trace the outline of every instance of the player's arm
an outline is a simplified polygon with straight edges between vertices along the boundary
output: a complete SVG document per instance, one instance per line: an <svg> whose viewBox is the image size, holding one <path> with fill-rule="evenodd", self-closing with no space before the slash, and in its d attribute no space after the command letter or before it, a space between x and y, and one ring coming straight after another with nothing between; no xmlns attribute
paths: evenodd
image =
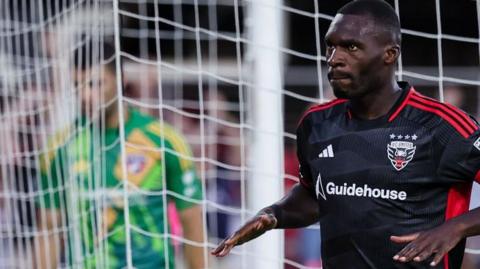
<svg viewBox="0 0 480 269"><path fill-rule="evenodd" d="M180 218L182 225L184 236L187 240L193 241L199 243L204 242L203 231L202 213L202 209L200 205L198 205L185 209L179 212ZM184 244L184 251L188 268L205 268L204 257L204 247L188 244Z"/></svg>
<svg viewBox="0 0 480 269"><path fill-rule="evenodd" d="M408 235L400 236L392 236L391 240L396 243L407 243L409 244L394 256L394 260L402 262L408 262L412 261L419 262L424 260L434 255L431 266L436 266L442 259L444 255L445 255L459 243L459 241L467 237L480 235L480 208L477 208L464 214L452 219L433 229Z"/></svg>
<svg viewBox="0 0 480 269"><path fill-rule="evenodd" d="M41 209L43 212L40 214L37 222L41 233L37 238L39 244L35 243L35 246L39 246L35 253L39 256L35 260L36 264L35 268L44 269L54 268L58 268L58 261L60 256L61 244L61 235L54 236L61 221L61 216L59 211L54 209Z"/></svg>
<svg viewBox="0 0 480 269"><path fill-rule="evenodd" d="M222 241L210 254L220 257L226 256L234 246L240 245L253 239L274 228L282 229L283 228L298 228L310 225L318 221L319 217L318 207L313 188L313 183L309 164L307 160L308 136L312 125L308 116L304 116L301 121L297 129L297 155L300 165L300 184L296 184L286 195L283 199L261 210L228 238Z"/></svg>
<svg viewBox="0 0 480 269"><path fill-rule="evenodd" d="M437 265L448 252L452 249L463 239L470 236L480 235L480 207L450 219L439 226L432 229L406 235L398 236L390 236L393 242L406 245L403 249L394 256L393 259L400 262L421 262L433 256L431 263L432 266ZM472 184L471 180L477 176L480 169L480 148L474 146L480 137L480 132L477 126L477 131L467 139L460 138L452 134L448 143L441 151L441 157L438 164L437 174L438 180L464 179L464 182L454 182L451 184Z"/></svg>
<svg viewBox="0 0 480 269"><path fill-rule="evenodd" d="M261 235L267 231L276 228L280 229L289 228L298 228L310 225L318 221L319 215L317 202L308 189L297 183L284 198L276 203L261 210L241 227L232 235L221 243L211 254L220 257L226 256L234 246L240 245L253 239Z"/></svg>
<svg viewBox="0 0 480 269"><path fill-rule="evenodd" d="M34 239L39 241L34 244L37 248L34 254L38 255L35 260L36 265L35 268L44 269L58 268L60 258L63 252L63 243L62 233L58 231L63 226L60 205L60 201L64 196L63 192L59 191L46 191L53 189L58 189L60 183L59 180L64 176L61 174L63 165L62 150L57 150L53 155L49 152L41 156L40 161L40 174L39 189L44 193L36 198L37 216L37 224L40 235Z"/></svg>
<svg viewBox="0 0 480 269"><path fill-rule="evenodd" d="M164 126L165 146L171 149L175 154L167 151L165 155L166 160L167 188L183 197L172 197L178 210L185 238L196 243L196 245L188 244L184 244L184 252L188 268L196 269L199 268L205 268L204 249L203 244L204 240L204 229L202 215L203 217L202 207L197 203L191 202L191 200L202 201L202 192L201 181L196 175L194 163L190 160L192 153L190 147L183 137L170 126Z"/></svg>

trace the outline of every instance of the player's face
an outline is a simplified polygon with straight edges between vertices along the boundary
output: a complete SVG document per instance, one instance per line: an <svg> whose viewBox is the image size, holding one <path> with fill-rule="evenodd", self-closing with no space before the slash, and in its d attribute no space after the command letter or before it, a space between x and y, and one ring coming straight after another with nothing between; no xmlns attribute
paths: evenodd
<svg viewBox="0 0 480 269"><path fill-rule="evenodd" d="M108 115L110 110L116 106L114 100L116 96L116 84L115 75L108 68L102 67L94 67L84 70L76 70L74 73L75 87L81 99L82 114L89 118L93 118L99 116L101 111L104 110Z"/></svg>
<svg viewBox="0 0 480 269"><path fill-rule="evenodd" d="M338 14L333 20L325 37L326 47L326 57L328 65L328 78L335 95L339 98L349 98L347 99L362 97L378 88L379 83L385 80L386 70L386 66L383 59L386 47L384 42L380 42L381 37L372 19L364 16Z"/></svg>

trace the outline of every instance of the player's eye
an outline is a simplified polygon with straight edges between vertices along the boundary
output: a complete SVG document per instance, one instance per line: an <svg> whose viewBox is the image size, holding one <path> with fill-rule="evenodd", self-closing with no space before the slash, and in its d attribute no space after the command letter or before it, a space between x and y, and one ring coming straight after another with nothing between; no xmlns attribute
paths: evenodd
<svg viewBox="0 0 480 269"><path fill-rule="evenodd" d="M349 44L347 48L349 49L347 50L354 52L352 51L357 51L358 49L357 45L353 44Z"/></svg>

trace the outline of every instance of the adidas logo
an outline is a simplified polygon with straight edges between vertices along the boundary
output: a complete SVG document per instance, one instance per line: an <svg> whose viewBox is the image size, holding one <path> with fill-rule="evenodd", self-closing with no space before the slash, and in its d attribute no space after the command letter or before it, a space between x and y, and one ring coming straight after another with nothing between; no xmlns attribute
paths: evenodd
<svg viewBox="0 0 480 269"><path fill-rule="evenodd" d="M334 157L333 148L331 144L327 146L318 156L320 158L332 158Z"/></svg>

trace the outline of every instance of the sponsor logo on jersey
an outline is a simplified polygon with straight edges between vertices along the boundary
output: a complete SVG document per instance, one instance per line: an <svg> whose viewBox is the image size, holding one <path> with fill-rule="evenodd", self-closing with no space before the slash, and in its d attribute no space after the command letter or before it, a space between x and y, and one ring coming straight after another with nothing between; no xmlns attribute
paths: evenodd
<svg viewBox="0 0 480 269"><path fill-rule="evenodd" d="M474 145L479 151L480 149L480 137L478 138L477 139L474 143Z"/></svg>
<svg viewBox="0 0 480 269"><path fill-rule="evenodd" d="M382 199L393 200L406 200L408 194L404 191L400 191L392 189L388 189L376 188L371 187L367 184L359 185L358 186L354 183L350 185L344 182L343 185L337 185L333 182L326 183L326 193L330 195L343 196L362 197Z"/></svg>
<svg viewBox="0 0 480 269"><path fill-rule="evenodd" d="M321 175L319 172L316 183L316 194L317 200L321 197L325 200L327 200L323 186Z"/></svg>
<svg viewBox="0 0 480 269"><path fill-rule="evenodd" d="M129 154L126 156L127 168L128 173L133 174L137 174L143 171L145 167L146 161L145 156L138 154Z"/></svg>
<svg viewBox="0 0 480 269"><path fill-rule="evenodd" d="M401 140L397 140L391 141L387 146L387 155L393 167L398 171L399 171L406 167L409 162L413 159L415 153L416 147L413 143L407 140L413 141L417 140L418 136L414 134L415 135L399 135L391 134L389 139L403 139Z"/></svg>

